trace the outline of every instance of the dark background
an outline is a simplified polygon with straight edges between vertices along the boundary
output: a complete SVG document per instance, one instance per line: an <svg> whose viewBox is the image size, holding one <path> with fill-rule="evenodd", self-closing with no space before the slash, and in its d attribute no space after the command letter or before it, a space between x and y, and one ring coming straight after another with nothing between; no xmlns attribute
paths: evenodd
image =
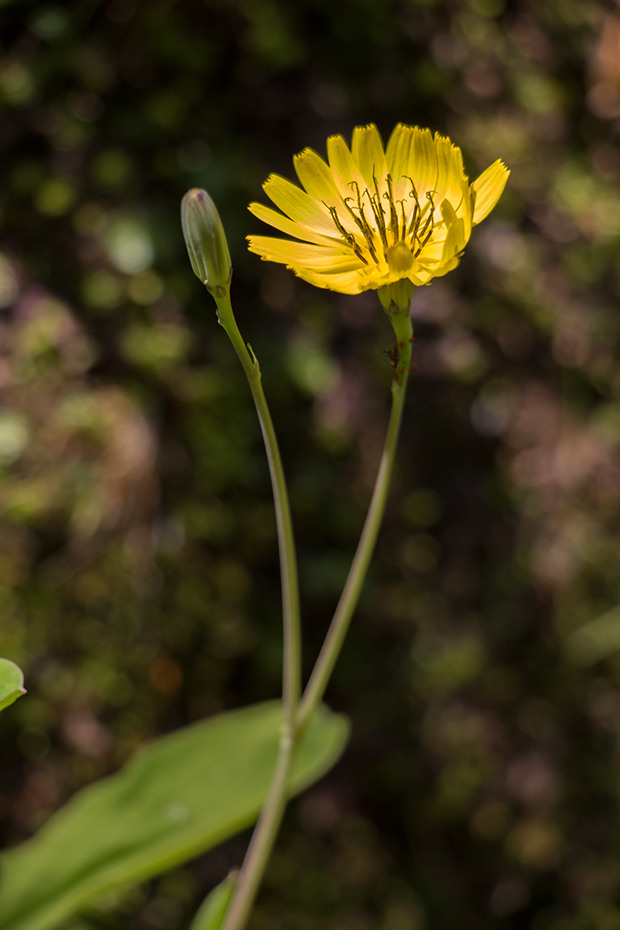
<svg viewBox="0 0 620 930"><path fill-rule="evenodd" d="M371 575L327 698L352 718L352 743L335 770L291 806L252 923L254 930L620 929L619 721L620 663L616 654L590 666L569 661L563 644L570 633L620 601L620 307L620 20L613 3L584 0L82 0L58 4L5 0L0 9L1 190L0 271L0 652L25 666L29 694L1 717L1 831L6 845L27 838L75 789L113 770L143 741L197 718L279 694L280 600L275 530L265 457L247 385L208 298L190 270L178 222L179 200L189 186L205 186L216 200L228 234L234 265L233 298L240 327L260 360L291 488L303 588L306 666L310 668L344 580L370 495L389 406L389 324L373 292L350 298L315 289L245 251L244 235L269 232L245 210L271 170L293 178L291 155L309 144L324 154L326 136L374 120L386 139L397 121L432 127L461 145L471 179L500 156L513 171L501 203L473 236L458 270L413 295L418 370L412 378L394 487ZM243 855L245 836L160 880L113 898L65 926L65 930L175 930L186 926L199 900Z"/></svg>

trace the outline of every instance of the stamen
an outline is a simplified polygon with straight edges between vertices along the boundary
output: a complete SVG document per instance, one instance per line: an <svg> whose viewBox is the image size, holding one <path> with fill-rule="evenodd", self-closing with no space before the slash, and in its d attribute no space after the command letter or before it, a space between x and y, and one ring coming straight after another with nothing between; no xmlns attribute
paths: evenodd
<svg viewBox="0 0 620 930"><path fill-rule="evenodd" d="M416 199L416 202L407 234L407 238L415 238L419 224L420 220L420 209L419 204Z"/></svg>
<svg viewBox="0 0 620 930"><path fill-rule="evenodd" d="M373 232L364 212L364 206L362 203L362 196L357 181L349 181L349 187L354 187L357 200L357 208L360 212L359 218L355 216L352 209L348 205L347 200L353 200L352 197L345 197L345 205L353 218L362 231L363 234L367 240L369 247L373 243Z"/></svg>
<svg viewBox="0 0 620 930"><path fill-rule="evenodd" d="M394 245L399 239L399 224L397 211L393 195L393 182L390 174L388 172L387 177L387 183L388 191L382 195L384 199L388 200L390 207L390 227L393 235Z"/></svg>
<svg viewBox="0 0 620 930"><path fill-rule="evenodd" d="M404 178L410 180L412 187L412 189L409 194L409 197L413 198L418 206L419 208L419 201L417 193L413 179L409 176L403 175Z"/></svg>
<svg viewBox="0 0 620 930"><path fill-rule="evenodd" d="M344 202L345 206L356 223L361 230L366 240L371 256L376 263L378 259L374 245L374 234L365 216L364 209L361 200L361 196L357 182L351 181L348 186L354 188L357 196L357 207L361 216L357 217L354 213L353 210L346 201L354 199L352 198L345 198Z"/></svg>
<svg viewBox="0 0 620 930"><path fill-rule="evenodd" d="M357 256L364 264L368 264L359 247L354 236L345 229L341 222L335 207L330 206L324 201L322 201L328 210L338 231Z"/></svg>
<svg viewBox="0 0 620 930"><path fill-rule="evenodd" d="M418 256L424 247L431 237L433 232L433 227L431 226L423 241L421 241L419 246L417 250L413 254L414 258Z"/></svg>
<svg viewBox="0 0 620 930"><path fill-rule="evenodd" d="M360 201L359 189L357 190L358 208L360 211L361 216L359 217L354 213L352 208L349 205L348 201L353 201L354 198L350 197L344 198L344 204L351 217L354 221L366 239L368 238L369 228L363 212L363 208ZM349 186L355 185L357 189L357 185L356 182L350 182Z"/></svg>
<svg viewBox="0 0 620 930"><path fill-rule="evenodd" d="M427 243L431 232L432 234L434 224L433 215L435 211L435 205L433 202L433 195L436 191L426 191L426 197L431 207L425 223L421 230L416 230L415 238L420 242L422 240L422 236L426 235L426 232L430 224L430 230L429 234L424 241L425 245ZM426 206L422 212L426 213Z"/></svg>
<svg viewBox="0 0 620 930"><path fill-rule="evenodd" d="M374 199L380 195L372 195L367 187L364 192L367 196L372 210L381 240L385 249L388 248L383 209L380 203Z"/></svg>
<svg viewBox="0 0 620 930"><path fill-rule="evenodd" d="M372 198L371 198L378 212L376 214L380 229L381 237L385 247L388 247L387 242L385 218L385 212L381 204L381 197L377 180L374 167L373 165L373 180L375 188L375 193Z"/></svg>
<svg viewBox="0 0 620 930"><path fill-rule="evenodd" d="M366 235L365 229L361 220L353 211L353 210L349 205L348 201L353 201L353 197L346 197L343 202L346 209L353 220L361 231L364 236ZM351 183L348 185L351 186ZM358 197L359 200L359 194Z"/></svg>
<svg viewBox="0 0 620 930"><path fill-rule="evenodd" d="M405 201L404 199L396 201L401 205L402 223L402 232L399 238L400 238L404 241L406 237L406 220Z"/></svg>
<svg viewBox="0 0 620 930"><path fill-rule="evenodd" d="M436 191L425 192L426 204L422 208L413 178L404 175L411 183L411 189L408 196L415 201L412 215L407 227L407 211L405 199L395 200L393 182L390 173L386 175L387 192L381 194L376 174L373 169L374 194L367 187L361 192L357 181L348 182L356 195L344 198L343 203L347 212L366 241L362 243L345 228L336 208L322 201L329 213L339 235L364 265L371 264L363 252L366 245L373 262L379 263L376 245L378 235L383 246L386 262L388 249L394 250L402 242L409 250L413 258L417 258L431 238L435 224L434 218L435 210L434 198ZM362 199L366 195L374 218L374 227L369 223ZM386 224L386 212L381 203L382 199L388 200L390 210L389 224ZM388 228L394 241L388 244ZM397 205L400 204L400 218Z"/></svg>
<svg viewBox="0 0 620 930"><path fill-rule="evenodd" d="M355 244L355 240L352 234L348 233L342 224L338 215L336 208L328 205L325 201L322 201L324 205L328 210L337 229L340 234L349 245Z"/></svg>
<svg viewBox="0 0 620 930"><path fill-rule="evenodd" d="M409 193L409 197L415 199L415 205L408 231L407 230L406 238L415 238L417 231L421 214L421 209L414 181L410 176L403 175L403 177L411 181L412 188Z"/></svg>

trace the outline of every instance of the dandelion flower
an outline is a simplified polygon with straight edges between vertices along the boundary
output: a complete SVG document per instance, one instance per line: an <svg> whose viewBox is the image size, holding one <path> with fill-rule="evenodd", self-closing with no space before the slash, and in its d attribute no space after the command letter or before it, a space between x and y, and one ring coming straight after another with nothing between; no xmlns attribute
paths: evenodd
<svg viewBox="0 0 620 930"><path fill-rule="evenodd" d="M304 189L273 173L264 184L265 193L282 213L255 202L248 207L255 216L296 240L249 235L249 248L266 260L283 263L299 277L320 287L348 294L410 282L410 287L426 284L456 267L474 226L483 220L496 205L510 173L499 159L470 184L464 170L461 151L449 139L420 128L397 124L385 150L375 124L354 128L351 149L340 134L327 139L328 164L309 147L294 157L294 167Z"/></svg>

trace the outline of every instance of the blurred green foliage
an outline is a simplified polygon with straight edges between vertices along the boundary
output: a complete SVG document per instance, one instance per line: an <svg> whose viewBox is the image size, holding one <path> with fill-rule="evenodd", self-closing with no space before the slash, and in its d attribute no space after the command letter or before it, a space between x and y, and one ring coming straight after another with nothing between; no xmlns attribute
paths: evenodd
<svg viewBox="0 0 620 930"><path fill-rule="evenodd" d="M7 659L0 658L0 710L3 710L12 705L18 698L26 693L24 686L23 674L20 668L13 662Z"/></svg>
<svg viewBox="0 0 620 930"><path fill-rule="evenodd" d="M10 0L0 7L0 121L4 162L0 246L0 651L26 668L29 694L2 716L2 832L7 845L29 836L75 789L110 771L152 736L219 710L279 694L280 614L277 550L267 470L247 386L186 258L178 220L179 198L193 184L208 188L226 225L234 264L233 296L240 326L260 360L288 472L300 553L308 665L317 649L354 549L371 488L388 410L390 330L374 294L350 298L317 291L245 252L243 235L260 230L245 208L271 170L292 177L291 155L308 144L323 153L326 136L374 120L386 138L397 120L447 132L463 149L471 177L501 156L513 172L501 204L474 234L458 271L413 295L417 359L391 505L364 598L328 695L332 705L353 717L353 744L335 771L291 807L253 922L253 930L436 930L531 927L535 930L614 930L620 926L618 851L620 660L609 628L594 661L576 661L574 632L620 603L620 70L617 8L604 0L297 0L106 0ZM243 841L236 840L154 884L108 900L63 930L174 930L188 925L196 905L242 858Z"/></svg>

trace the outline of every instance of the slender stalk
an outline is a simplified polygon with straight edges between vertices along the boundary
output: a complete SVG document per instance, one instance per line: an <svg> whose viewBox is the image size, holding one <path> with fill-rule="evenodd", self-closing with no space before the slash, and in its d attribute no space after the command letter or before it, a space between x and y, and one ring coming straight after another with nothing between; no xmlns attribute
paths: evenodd
<svg viewBox="0 0 620 930"><path fill-rule="evenodd" d="M289 797L288 784L296 743L294 735L290 733L281 737L277 762L267 796L247 850L239 876L237 887L223 925L222 930L243 930L248 919L261 881L275 841L277 836Z"/></svg>
<svg viewBox="0 0 620 930"><path fill-rule="evenodd" d="M262 385L260 369L256 359L244 342L232 312L229 293L216 297L219 318L227 333L240 360L248 381L258 415L267 455L273 491L279 547L283 608L284 657L283 662L283 704L292 726L301 690L301 632L298 577L293 529L286 483L276 435Z"/></svg>
<svg viewBox="0 0 620 930"><path fill-rule="evenodd" d="M398 322L396 328L400 357L392 388L392 405L385 444L369 508L360 539L341 597L313 671L302 697L296 723L296 733L301 733L322 698L341 649L352 617L358 601L377 539L385 508L394 462L403 410L412 351L412 328L408 311Z"/></svg>
<svg viewBox="0 0 620 930"><path fill-rule="evenodd" d="M223 925L223 930L242 930L249 916L288 801L288 782L296 744L295 723L301 693L301 633L298 578L294 540L288 495L277 439L263 389L258 362L243 340L233 315L228 291L222 296L215 295L220 319L236 351L248 380L256 408L266 449L273 489L280 557L283 609L283 677L282 720L277 760L269 789L237 880L236 888Z"/></svg>

